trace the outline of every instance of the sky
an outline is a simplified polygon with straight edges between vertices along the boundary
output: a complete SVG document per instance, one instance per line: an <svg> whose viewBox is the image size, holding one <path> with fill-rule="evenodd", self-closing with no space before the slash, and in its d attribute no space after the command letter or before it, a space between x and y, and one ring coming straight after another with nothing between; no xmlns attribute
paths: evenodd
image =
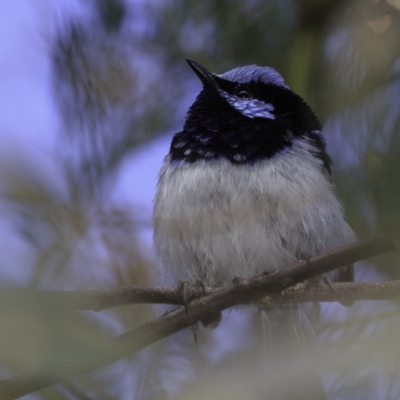
<svg viewBox="0 0 400 400"><path fill-rule="evenodd" d="M50 32L47 24L40 25L39 15L46 17L50 12L50 1L42 1L39 7L30 1L23 0L18 2L5 1L0 3L0 69L0 139L0 191L9 182L27 176L46 176L52 160L48 155L54 144L54 134L58 123L49 88L50 65L45 53L44 36ZM0 221L0 250L5 258L0 273L4 281L9 279L21 285L29 276L29 271L25 270L21 273L19 266L28 265L31 254L30 250L14 231L12 221L7 218L7 206L1 205L3 217Z"/></svg>
<svg viewBox="0 0 400 400"><path fill-rule="evenodd" d="M42 0L38 2L27 0L15 2L0 2L0 37L7 40L0 40L0 84L2 88L0 95L0 190L5 190L8 183L22 180L43 181L57 191L63 191L54 161L54 155L57 148L57 139L60 129L57 106L54 102L52 90L51 66L48 54L48 47L56 26L60 26L59 22L67 19L75 14L82 16L84 12L76 1L60 2L53 0ZM152 199L154 195L158 174L163 158L168 151L171 134L166 134L137 150L123 163L118 180L111 198L116 206L130 204L143 212L146 223L150 224ZM22 270L14 266L29 266L32 254L29 248L14 230L12 220L5 205L0 206L0 210L5 218L0 219L0 251L4 255L0 272L3 282L7 281L22 284L30 280L29 267ZM146 246L151 250L151 229L144 229L141 236Z"/></svg>

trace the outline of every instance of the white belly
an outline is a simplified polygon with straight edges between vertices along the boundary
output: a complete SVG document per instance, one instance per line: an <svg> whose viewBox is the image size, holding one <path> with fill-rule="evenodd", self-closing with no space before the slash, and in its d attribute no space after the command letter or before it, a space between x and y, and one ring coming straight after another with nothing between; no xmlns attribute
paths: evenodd
<svg viewBox="0 0 400 400"><path fill-rule="evenodd" d="M219 160L189 164L179 163L171 165L167 159L161 172L154 206L155 247L167 276L179 280L203 280L208 286L230 281L235 277L248 278L258 273L284 267L295 261L339 246L354 240L354 233L345 221L341 205L336 196L332 185L321 169L320 161L309 153L310 148L307 143L300 143L284 154L252 165L233 165L224 160Z"/></svg>

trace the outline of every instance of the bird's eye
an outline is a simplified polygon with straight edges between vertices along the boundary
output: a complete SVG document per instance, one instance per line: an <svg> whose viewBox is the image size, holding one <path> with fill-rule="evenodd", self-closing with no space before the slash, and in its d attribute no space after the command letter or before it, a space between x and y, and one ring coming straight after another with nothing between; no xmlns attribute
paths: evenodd
<svg viewBox="0 0 400 400"><path fill-rule="evenodd" d="M245 89L241 88L240 88L236 91L236 95L241 98L250 98L251 96L249 91Z"/></svg>

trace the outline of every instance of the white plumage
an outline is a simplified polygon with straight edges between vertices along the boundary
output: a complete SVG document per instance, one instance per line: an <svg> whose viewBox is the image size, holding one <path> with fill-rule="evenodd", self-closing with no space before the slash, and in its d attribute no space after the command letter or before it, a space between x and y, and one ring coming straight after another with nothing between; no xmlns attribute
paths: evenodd
<svg viewBox="0 0 400 400"><path fill-rule="evenodd" d="M235 277L249 278L259 273L285 267L298 260L341 246L354 240L354 234L344 218L342 206L328 177L323 171L321 162L315 155L315 150L308 139L302 138L294 141L292 146L271 158L256 162L252 165L233 165L225 159L199 161L195 163L171 162L167 156L159 176L154 208L154 237L157 253L166 276L179 280L194 281L200 279L209 286L229 282Z"/></svg>

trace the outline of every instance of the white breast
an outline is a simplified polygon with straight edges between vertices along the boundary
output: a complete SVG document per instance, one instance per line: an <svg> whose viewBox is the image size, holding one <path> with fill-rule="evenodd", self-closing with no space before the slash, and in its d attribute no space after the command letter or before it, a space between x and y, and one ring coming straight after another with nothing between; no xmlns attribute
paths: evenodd
<svg viewBox="0 0 400 400"><path fill-rule="evenodd" d="M236 277L248 278L258 273L284 267L295 261L339 246L354 240L354 234L344 218L342 208L331 183L321 169L321 161L311 154L312 146L303 140L295 143L291 149L271 159L262 161L252 165L233 165L224 159L190 164L170 162L167 157L161 171L154 205L154 238L156 249L167 276L179 280L193 281L200 278L207 284L213 285L229 281Z"/></svg>

